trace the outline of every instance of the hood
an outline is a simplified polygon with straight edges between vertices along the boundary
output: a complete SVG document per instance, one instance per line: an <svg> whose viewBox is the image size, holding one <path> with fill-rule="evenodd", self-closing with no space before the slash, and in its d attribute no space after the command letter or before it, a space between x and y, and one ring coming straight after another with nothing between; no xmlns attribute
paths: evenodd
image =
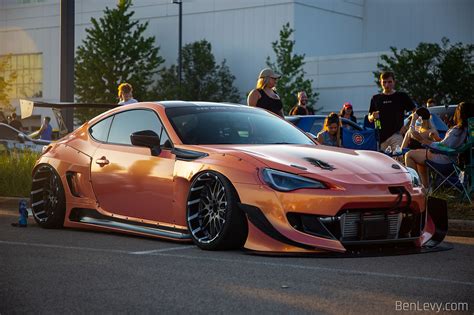
<svg viewBox="0 0 474 315"><path fill-rule="evenodd" d="M213 146L212 148L219 152L226 151L231 154L245 158L243 155L249 156L257 160L266 167L311 177L324 178L329 178L337 181L359 183L384 183L403 182L409 179L406 168L396 161L382 153L373 151L359 150L351 150L320 145L316 146L300 145L231 145L227 146Z"/></svg>

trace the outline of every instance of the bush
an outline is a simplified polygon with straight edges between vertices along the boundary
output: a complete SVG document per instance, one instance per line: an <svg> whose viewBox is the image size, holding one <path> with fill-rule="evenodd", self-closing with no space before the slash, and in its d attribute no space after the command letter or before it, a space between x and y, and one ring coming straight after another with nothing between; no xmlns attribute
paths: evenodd
<svg viewBox="0 0 474 315"><path fill-rule="evenodd" d="M23 197L29 197L31 188L32 172L35 162L39 157L39 153L28 151L13 151L11 152L6 152L0 153L0 174L3 174L0 177L0 196Z"/></svg>

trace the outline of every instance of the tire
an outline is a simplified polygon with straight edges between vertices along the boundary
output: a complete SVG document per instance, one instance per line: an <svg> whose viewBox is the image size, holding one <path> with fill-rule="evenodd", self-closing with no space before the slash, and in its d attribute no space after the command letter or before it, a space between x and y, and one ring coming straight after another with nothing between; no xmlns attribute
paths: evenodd
<svg viewBox="0 0 474 315"><path fill-rule="evenodd" d="M31 202L32 212L35 220L42 228L60 228L64 225L65 212L66 208L65 203L65 197L64 188L60 177L53 167L46 164L42 164L35 169L33 174L31 194Z"/></svg>
<svg viewBox="0 0 474 315"><path fill-rule="evenodd" d="M241 248L245 242L248 232L247 220L245 215L238 207L238 198L235 190L227 178L216 172L210 171L199 174L191 184L188 196L187 207L187 225L195 244L200 248L206 250L215 250L234 249Z"/></svg>

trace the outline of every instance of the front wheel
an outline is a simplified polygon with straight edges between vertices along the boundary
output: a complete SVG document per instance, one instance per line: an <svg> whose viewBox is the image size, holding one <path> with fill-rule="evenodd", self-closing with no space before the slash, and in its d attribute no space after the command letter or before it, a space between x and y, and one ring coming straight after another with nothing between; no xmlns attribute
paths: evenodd
<svg viewBox="0 0 474 315"><path fill-rule="evenodd" d="M45 164L36 168L33 174L31 196L31 205L33 215L36 221L41 227L48 228L59 228L63 226L65 214L65 195L63 186L59 176L52 166Z"/></svg>
<svg viewBox="0 0 474 315"><path fill-rule="evenodd" d="M234 189L227 178L217 172L209 171L201 174L194 179L190 187L187 204L187 224L195 244L202 249L209 250L233 249L242 247L247 237L248 229L246 217L237 205L238 200Z"/></svg>

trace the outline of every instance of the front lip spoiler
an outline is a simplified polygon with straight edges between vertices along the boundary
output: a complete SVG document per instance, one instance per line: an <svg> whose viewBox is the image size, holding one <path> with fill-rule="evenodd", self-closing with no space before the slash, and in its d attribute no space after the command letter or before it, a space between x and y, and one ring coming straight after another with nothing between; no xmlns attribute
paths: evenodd
<svg viewBox="0 0 474 315"><path fill-rule="evenodd" d="M445 251L453 249L452 243L444 243L433 247L426 246L418 247L394 247L382 248L378 247L370 249L361 248L359 249L350 249L343 253L333 251L328 251L313 253L296 253L268 252L245 249L245 253L252 255L266 256L283 257L331 258L355 258L376 257L397 256L417 254L423 254L435 252Z"/></svg>

